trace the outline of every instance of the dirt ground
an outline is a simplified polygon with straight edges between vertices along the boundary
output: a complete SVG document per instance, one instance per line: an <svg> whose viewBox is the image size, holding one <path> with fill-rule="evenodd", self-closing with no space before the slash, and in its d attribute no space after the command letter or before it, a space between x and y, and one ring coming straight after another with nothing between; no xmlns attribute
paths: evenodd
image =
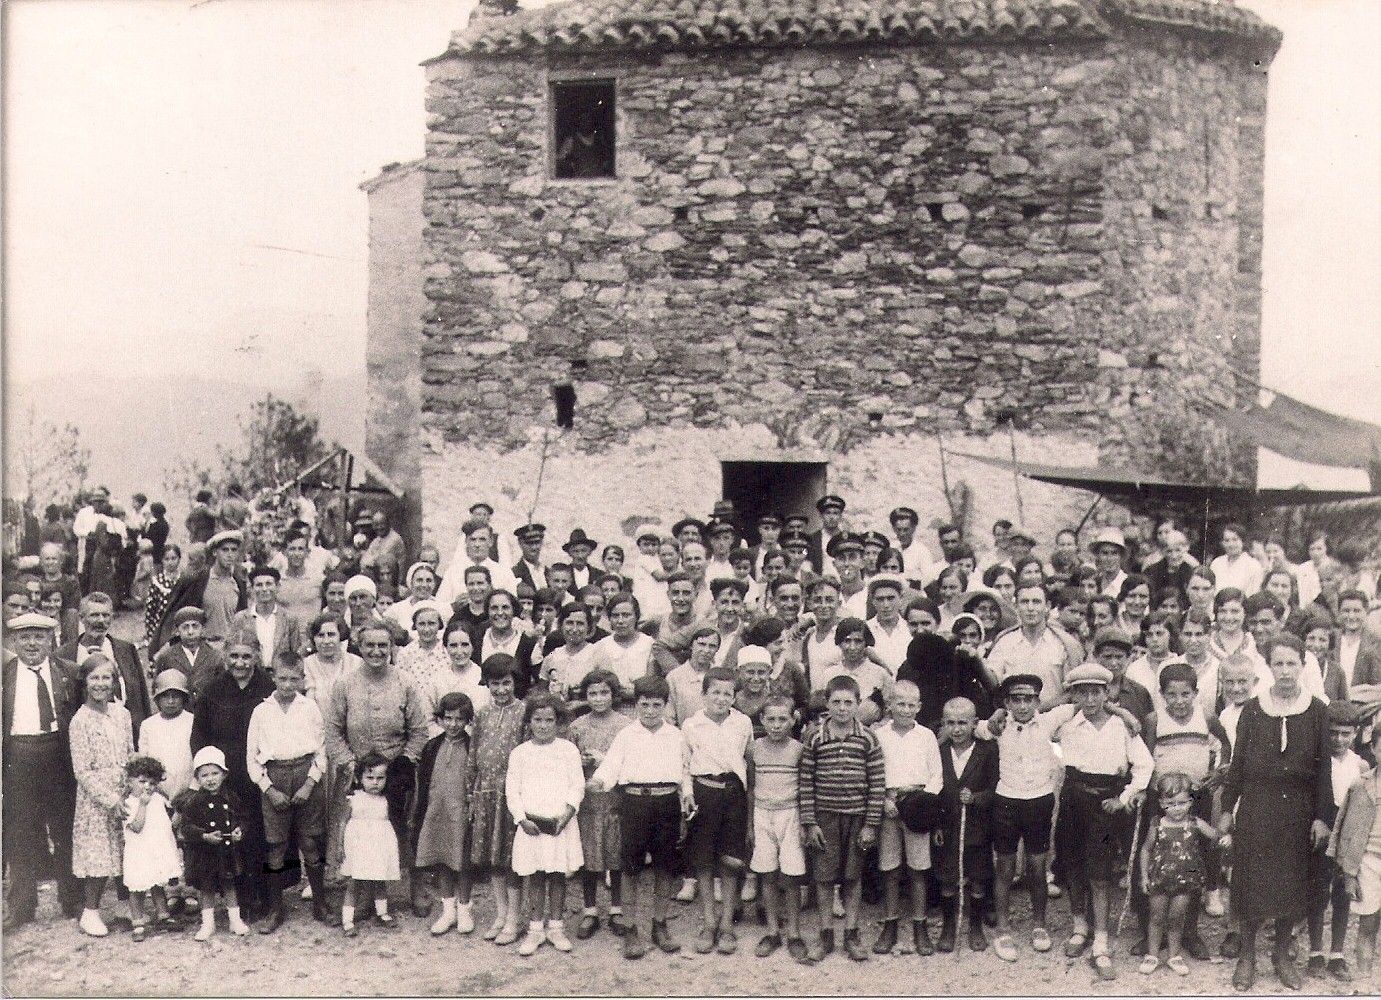
<svg viewBox="0 0 1381 1000"><path fill-rule="evenodd" d="M310 907L292 892L290 921L273 936L233 937L220 916L217 934L207 944L193 941L194 926L135 944L127 931L98 940L81 935L74 921L58 919L51 884L43 887L39 921L5 937L3 944L4 989L7 995L64 997L122 995L192 996L511 995L719 995L903 994L976 995L1153 995L1230 994L1231 962L1191 963L1192 974L1184 979L1163 968L1148 978L1139 974L1126 950L1132 938L1127 931L1115 950L1119 979L1100 984L1085 960L1067 961L1058 949L1069 929L1068 907L1063 900L1051 902L1051 930L1058 947L1048 955L1035 955L1019 933L1021 956L1016 964L1003 963L990 950L920 958L897 953L856 964L838 952L813 969L794 964L783 949L769 959L756 959L751 952L761 932L751 916L739 926L740 952L732 957L695 955L688 947L699 927L698 906L673 904L672 934L686 947L679 956L652 952L636 963L621 959L618 940L602 929L566 956L545 945L533 958L518 957L514 946L499 948L474 935L431 937L428 921L402 914L394 930L366 922L355 940L310 919ZM1329 979L1305 979L1306 992L1327 995L1374 994L1381 980L1344 987ZM1281 992L1263 944L1257 994ZM482 929L494 913L485 890L476 889L475 918ZM1202 930L1215 951L1223 933L1223 920L1203 919ZM1018 931L1027 928L1025 900L1014 904ZM867 922L864 943L871 946L877 925ZM106 894L106 918L116 912L112 893ZM877 912L869 907L864 921L876 920Z"/></svg>

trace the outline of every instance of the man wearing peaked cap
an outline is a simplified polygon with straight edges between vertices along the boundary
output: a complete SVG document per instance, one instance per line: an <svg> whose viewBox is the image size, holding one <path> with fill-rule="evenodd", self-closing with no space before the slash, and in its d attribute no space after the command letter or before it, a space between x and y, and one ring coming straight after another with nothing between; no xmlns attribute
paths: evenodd
<svg viewBox="0 0 1381 1000"><path fill-rule="evenodd" d="M35 918L38 878L49 868L57 878L59 899L64 915L76 917L82 908L81 886L72 874L72 832L75 803L75 785L67 743L67 725L79 706L77 666L52 654L56 621L31 611L11 619L6 629L14 655L6 659L0 672L0 695L3 699L3 796L3 848L11 885L4 911L4 930L8 932ZM54 846L49 864L49 842Z"/></svg>
<svg viewBox="0 0 1381 1000"><path fill-rule="evenodd" d="M513 532L521 550L521 559L511 567L514 577L518 582L527 584L535 590L546 588L546 572L540 561L546 530L545 526L539 523L529 523L518 528Z"/></svg>
<svg viewBox="0 0 1381 1000"><path fill-rule="evenodd" d="M755 579L762 580L763 558L767 552L779 547L783 524L781 516L772 512L767 512L760 515L757 522L759 542L748 549L754 561L752 572Z"/></svg>
<svg viewBox="0 0 1381 1000"><path fill-rule="evenodd" d="M846 507L845 501L839 496L831 494L821 497L815 505L820 516L822 528L807 535L810 541L810 556L812 564L820 573L831 575L837 573L832 560L828 553L828 548L831 541L844 530L842 523L842 515Z"/></svg>
<svg viewBox="0 0 1381 1000"><path fill-rule="evenodd" d="M892 544L902 555L904 575L913 588L920 590L936 576L933 554L916 536L920 518L913 508L900 506L891 511L888 519L896 540Z"/></svg>

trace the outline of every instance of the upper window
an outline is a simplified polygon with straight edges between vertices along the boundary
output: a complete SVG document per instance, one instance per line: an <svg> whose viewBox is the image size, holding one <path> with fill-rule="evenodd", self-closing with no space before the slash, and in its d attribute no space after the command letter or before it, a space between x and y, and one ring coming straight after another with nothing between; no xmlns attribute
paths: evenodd
<svg viewBox="0 0 1381 1000"><path fill-rule="evenodd" d="M594 179L615 177L615 82L607 79L560 82L552 84L552 119L554 123L554 176L558 179Z"/></svg>

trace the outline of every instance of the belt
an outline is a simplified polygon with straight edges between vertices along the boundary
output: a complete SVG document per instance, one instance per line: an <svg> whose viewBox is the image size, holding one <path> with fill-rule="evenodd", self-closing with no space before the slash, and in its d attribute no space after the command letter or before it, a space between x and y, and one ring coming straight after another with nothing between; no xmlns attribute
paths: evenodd
<svg viewBox="0 0 1381 1000"><path fill-rule="evenodd" d="M1066 767L1066 779L1090 791L1096 791L1119 790L1127 784L1128 780L1127 776L1120 774L1101 774L1085 772L1073 767Z"/></svg>
<svg viewBox="0 0 1381 1000"><path fill-rule="evenodd" d="M708 775L692 775L694 782L716 789L725 789L729 787L731 782L738 782L737 775L731 772L722 774Z"/></svg>
<svg viewBox="0 0 1381 1000"><path fill-rule="evenodd" d="M679 786L674 783L638 783L636 784L625 784L620 786L624 794L636 796L660 796L677 793Z"/></svg>
<svg viewBox="0 0 1381 1000"><path fill-rule="evenodd" d="M61 735L58 731L41 734L17 734L6 737L7 740L22 743L41 743L58 741Z"/></svg>
<svg viewBox="0 0 1381 1000"><path fill-rule="evenodd" d="M290 759L279 759L267 761L263 765L265 769L276 767L283 768L299 766L305 763L310 763L315 755L311 754L306 754L296 758Z"/></svg>

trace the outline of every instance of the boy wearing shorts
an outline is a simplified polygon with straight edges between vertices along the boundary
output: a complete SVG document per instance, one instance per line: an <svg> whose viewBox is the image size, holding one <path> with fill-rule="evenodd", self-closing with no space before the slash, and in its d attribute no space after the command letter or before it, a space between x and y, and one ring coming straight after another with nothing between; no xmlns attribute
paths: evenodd
<svg viewBox="0 0 1381 1000"><path fill-rule="evenodd" d="M920 789L939 795L944 784L938 741L931 730L916 723L921 701L919 689L913 681L903 680L895 684L889 704L890 720L874 730L882 749L886 789L879 838L879 869L883 878L884 924L872 951L877 954L889 954L897 943L901 870L904 861L910 883L914 948L921 957L934 953L926 922L926 873L931 867L930 834L912 832L902 823L897 808L898 796Z"/></svg>
<svg viewBox="0 0 1381 1000"><path fill-rule="evenodd" d="M734 954L738 942L732 926L733 903L738 897L737 878L745 867L747 834L747 755L753 740L752 724L747 716L733 708L737 676L728 667L712 667L705 673L702 688L704 707L686 720L682 728L686 763L681 795L683 812L688 818L687 859L698 881L703 913L703 926L694 946L697 953L706 954L717 949L722 954ZM716 920L713 881L717 876L722 881L724 902L720 916Z"/></svg>
<svg viewBox="0 0 1381 1000"><path fill-rule="evenodd" d="M874 733L859 723L860 688L854 677L843 674L831 678L824 687L828 713L824 721L806 734L800 766L798 799L806 845L812 857L819 902L820 935L808 954L817 963L833 951L835 943L835 917L824 901L830 898L834 885L840 885L845 904L844 949L853 961L867 961L868 955L860 940L859 922L863 853L876 844L885 800L885 771L881 747Z"/></svg>
<svg viewBox="0 0 1381 1000"><path fill-rule="evenodd" d="M1335 824L1327 853L1335 861L1358 918L1358 936L1354 979L1367 983L1372 973L1381 918L1381 807L1381 766L1355 780L1348 792ZM1371 746L1374 752L1381 753L1381 724L1372 730Z"/></svg>
<svg viewBox="0 0 1381 1000"><path fill-rule="evenodd" d="M755 956L765 959L781 947L784 933L789 955L798 963L809 964L808 949L800 931L800 883L806 871L798 802L799 766L804 746L790 735L795 724L793 701L788 694L770 694L760 713L765 735L752 743L748 759L749 799L752 816L752 854L749 868L760 876L767 931L755 949Z"/></svg>

